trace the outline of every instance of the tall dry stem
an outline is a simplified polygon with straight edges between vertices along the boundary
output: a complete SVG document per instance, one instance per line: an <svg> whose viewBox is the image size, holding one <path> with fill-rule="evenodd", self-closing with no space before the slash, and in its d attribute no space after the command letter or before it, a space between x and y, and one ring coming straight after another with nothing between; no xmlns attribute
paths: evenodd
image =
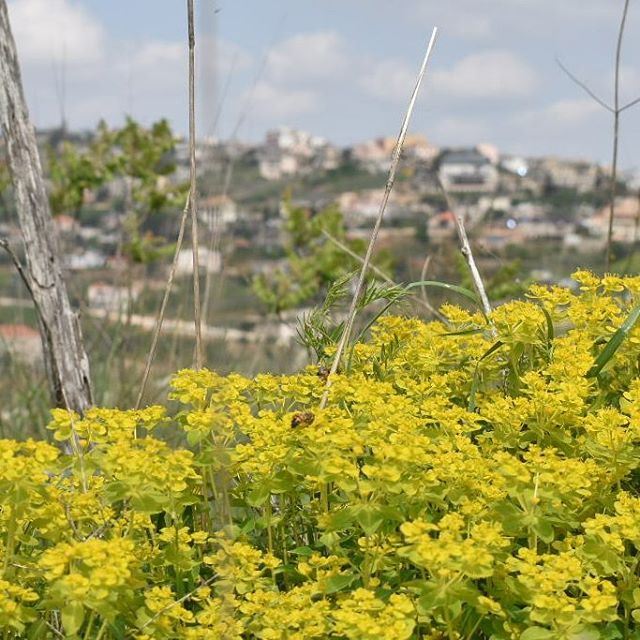
<svg viewBox="0 0 640 640"><path fill-rule="evenodd" d="M189 140L190 162L190 193L188 201L191 215L192 229L193 277L194 307L195 339L195 368L200 369L203 365L203 356L201 326L201 310L199 272L199 244L197 202L196 154L195 109L195 35L194 12L194 0L187 0L188 26L189 70L188 90L189 96Z"/></svg>
<svg viewBox="0 0 640 640"><path fill-rule="evenodd" d="M356 314L358 301L362 292L366 276L371 260L373 252L382 223L390 195L394 185L396 173L410 121L418 95L437 36L438 28L434 27L409 103L394 150L386 185L376 221L370 237L369 243L365 254L343 332L339 341L336 352L330 370L325 389L320 404L320 408L325 408L328 398L328 393L332 383L332 377L337 371L345 348L349 340Z"/></svg>
<svg viewBox="0 0 640 640"><path fill-rule="evenodd" d="M446 203L447 207L454 217L458 237L460 245L460 250L468 266L476 292L480 301L485 316L488 317L491 311L491 307L485 287L474 257L468 238L464 224L463 218L455 212L453 203L447 190L438 176L437 181Z"/></svg>

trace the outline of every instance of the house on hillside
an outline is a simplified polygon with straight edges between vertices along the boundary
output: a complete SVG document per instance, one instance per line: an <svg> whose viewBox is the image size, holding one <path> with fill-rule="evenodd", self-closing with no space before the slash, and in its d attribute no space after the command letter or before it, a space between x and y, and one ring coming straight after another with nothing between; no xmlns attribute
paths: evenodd
<svg viewBox="0 0 640 640"><path fill-rule="evenodd" d="M352 150L352 158L370 172L388 172L394 149L398 139L391 137L381 137L355 145ZM403 147L403 159L415 162L430 163L438 156L439 149L429 143L423 135L413 134L406 137Z"/></svg>
<svg viewBox="0 0 640 640"><path fill-rule="evenodd" d="M447 150L440 156L438 174L443 185L449 192L490 192L495 190L498 182L498 172L496 166L484 155L476 149Z"/></svg>
<svg viewBox="0 0 640 640"><path fill-rule="evenodd" d="M0 355L6 356L15 361L19 361L26 364L33 365L37 364L42 358L42 344L40 334L38 331L24 324L0 324Z"/></svg>
<svg viewBox="0 0 640 640"><path fill-rule="evenodd" d="M450 211L443 211L430 216L427 223L427 233L430 242L436 243L455 238L457 234L455 220L455 214Z"/></svg>
<svg viewBox="0 0 640 640"><path fill-rule="evenodd" d="M138 298L142 290L142 285L135 285L130 289L126 287L112 285L102 282L92 283L88 288L87 295L90 309L97 310L101 310L110 313L117 313L124 314L129 312L131 306Z"/></svg>
<svg viewBox="0 0 640 640"><path fill-rule="evenodd" d="M340 152L325 139L307 132L285 127L280 127L267 132L264 143L258 152L259 171L261 176L268 180L278 180L284 177L308 173L314 170L328 170L336 168L339 164L341 159Z"/></svg>
<svg viewBox="0 0 640 640"><path fill-rule="evenodd" d="M66 214L61 214L53 217L53 222L57 232L61 235L70 235L76 233L79 229L79 223L72 217Z"/></svg>
<svg viewBox="0 0 640 640"><path fill-rule="evenodd" d="M579 193L586 193L596 189L605 174L598 165L588 161L567 160L553 157L539 159L531 164L531 172L539 182L544 183L547 187L556 188L574 189Z"/></svg>
<svg viewBox="0 0 640 640"><path fill-rule="evenodd" d="M233 199L226 195L216 195L201 200L199 204L199 216L206 225L211 226L212 219L211 216L214 215L218 217L218 221L224 225L231 225L238 221L239 216L237 203Z"/></svg>
<svg viewBox="0 0 640 640"><path fill-rule="evenodd" d="M101 268L106 264L106 257L102 252L92 249L88 249L77 253L68 253L63 256L64 263L67 268L73 271L78 271Z"/></svg>
<svg viewBox="0 0 640 640"><path fill-rule="evenodd" d="M616 198L612 237L615 242L626 243L632 243L640 238L640 199L635 195ZM607 237L609 224L610 212L608 205L599 210L589 219L583 221L584 227L597 237Z"/></svg>
<svg viewBox="0 0 640 640"><path fill-rule="evenodd" d="M199 269L201 273L219 273L222 269L222 256L220 251L210 250L202 246L198 252ZM191 248L180 250L177 258L175 275L179 277L193 275L193 253Z"/></svg>

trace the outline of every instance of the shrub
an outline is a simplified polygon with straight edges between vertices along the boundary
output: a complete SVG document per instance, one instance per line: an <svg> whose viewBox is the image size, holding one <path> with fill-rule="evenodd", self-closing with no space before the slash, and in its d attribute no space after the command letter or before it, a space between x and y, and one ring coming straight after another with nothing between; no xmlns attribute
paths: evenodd
<svg viewBox="0 0 640 640"><path fill-rule="evenodd" d="M640 299L640 278L597 277L580 271L578 295L562 288L531 287L527 299L498 306L487 324L483 316L445 305L449 325L396 317L381 318L368 341L354 346L348 370L334 377L326 409L317 409L325 385L324 368L311 367L293 376L222 377L209 370L178 372L171 396L182 408L170 417L161 406L135 411L92 409L82 418L57 409L50 426L56 440L69 442L75 453L68 456L49 443L0 441L0 621L5 637L333 639L477 638L538 640L640 638L639 545L640 329L632 329L607 362L596 359ZM190 447L172 448L152 434L159 425L183 431Z"/></svg>

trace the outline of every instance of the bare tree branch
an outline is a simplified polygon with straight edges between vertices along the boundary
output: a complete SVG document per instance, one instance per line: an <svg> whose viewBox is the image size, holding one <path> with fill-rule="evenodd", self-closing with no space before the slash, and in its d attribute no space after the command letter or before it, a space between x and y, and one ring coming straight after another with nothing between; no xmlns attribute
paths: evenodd
<svg viewBox="0 0 640 640"><path fill-rule="evenodd" d="M562 70L575 84L581 88L593 99L606 110L612 113L615 110L589 88L588 85L575 76L562 62L559 58L556 58L556 62Z"/></svg>
<svg viewBox="0 0 640 640"><path fill-rule="evenodd" d="M614 102L613 106L606 103L593 92L585 83L580 80L565 67L560 60L556 58L557 63L570 79L580 87L601 106L613 115L613 129L612 162L609 192L609 216L606 247L605 264L605 271L610 270L612 258L613 232L615 213L615 201L617 193L617 177L620 121L620 116L622 112L640 103L640 96L621 107L619 99L620 85L620 70L622 46L630 0L625 0L619 27L615 55L614 80Z"/></svg>
<svg viewBox="0 0 640 640"><path fill-rule="evenodd" d="M416 101L437 36L438 28L434 27L416 82L400 131L393 154L387 182L378 214L363 261L348 315L330 370L325 389L320 404L320 408L325 408L328 398L328 394L332 381L332 376L337 371L346 345L349 339L357 311L357 304L363 288L366 275L390 195L393 188L396 173L407 132Z"/></svg>
<svg viewBox="0 0 640 640"><path fill-rule="evenodd" d="M640 97L637 98L629 102L619 109L620 114L621 113L630 108L640 103Z"/></svg>

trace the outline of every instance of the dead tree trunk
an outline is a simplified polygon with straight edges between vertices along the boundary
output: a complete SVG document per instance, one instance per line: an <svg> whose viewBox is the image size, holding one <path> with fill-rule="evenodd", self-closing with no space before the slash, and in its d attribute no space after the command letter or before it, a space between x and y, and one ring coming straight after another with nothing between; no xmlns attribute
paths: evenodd
<svg viewBox="0 0 640 640"><path fill-rule="evenodd" d="M26 275L39 320L47 373L54 402L58 406L82 412L92 404L91 395L89 364L83 343L78 319L71 307L63 275L61 261L44 183L34 129L29 120L16 49L10 26L6 0L0 0L0 122L7 149L8 164L11 173L26 258Z"/></svg>

